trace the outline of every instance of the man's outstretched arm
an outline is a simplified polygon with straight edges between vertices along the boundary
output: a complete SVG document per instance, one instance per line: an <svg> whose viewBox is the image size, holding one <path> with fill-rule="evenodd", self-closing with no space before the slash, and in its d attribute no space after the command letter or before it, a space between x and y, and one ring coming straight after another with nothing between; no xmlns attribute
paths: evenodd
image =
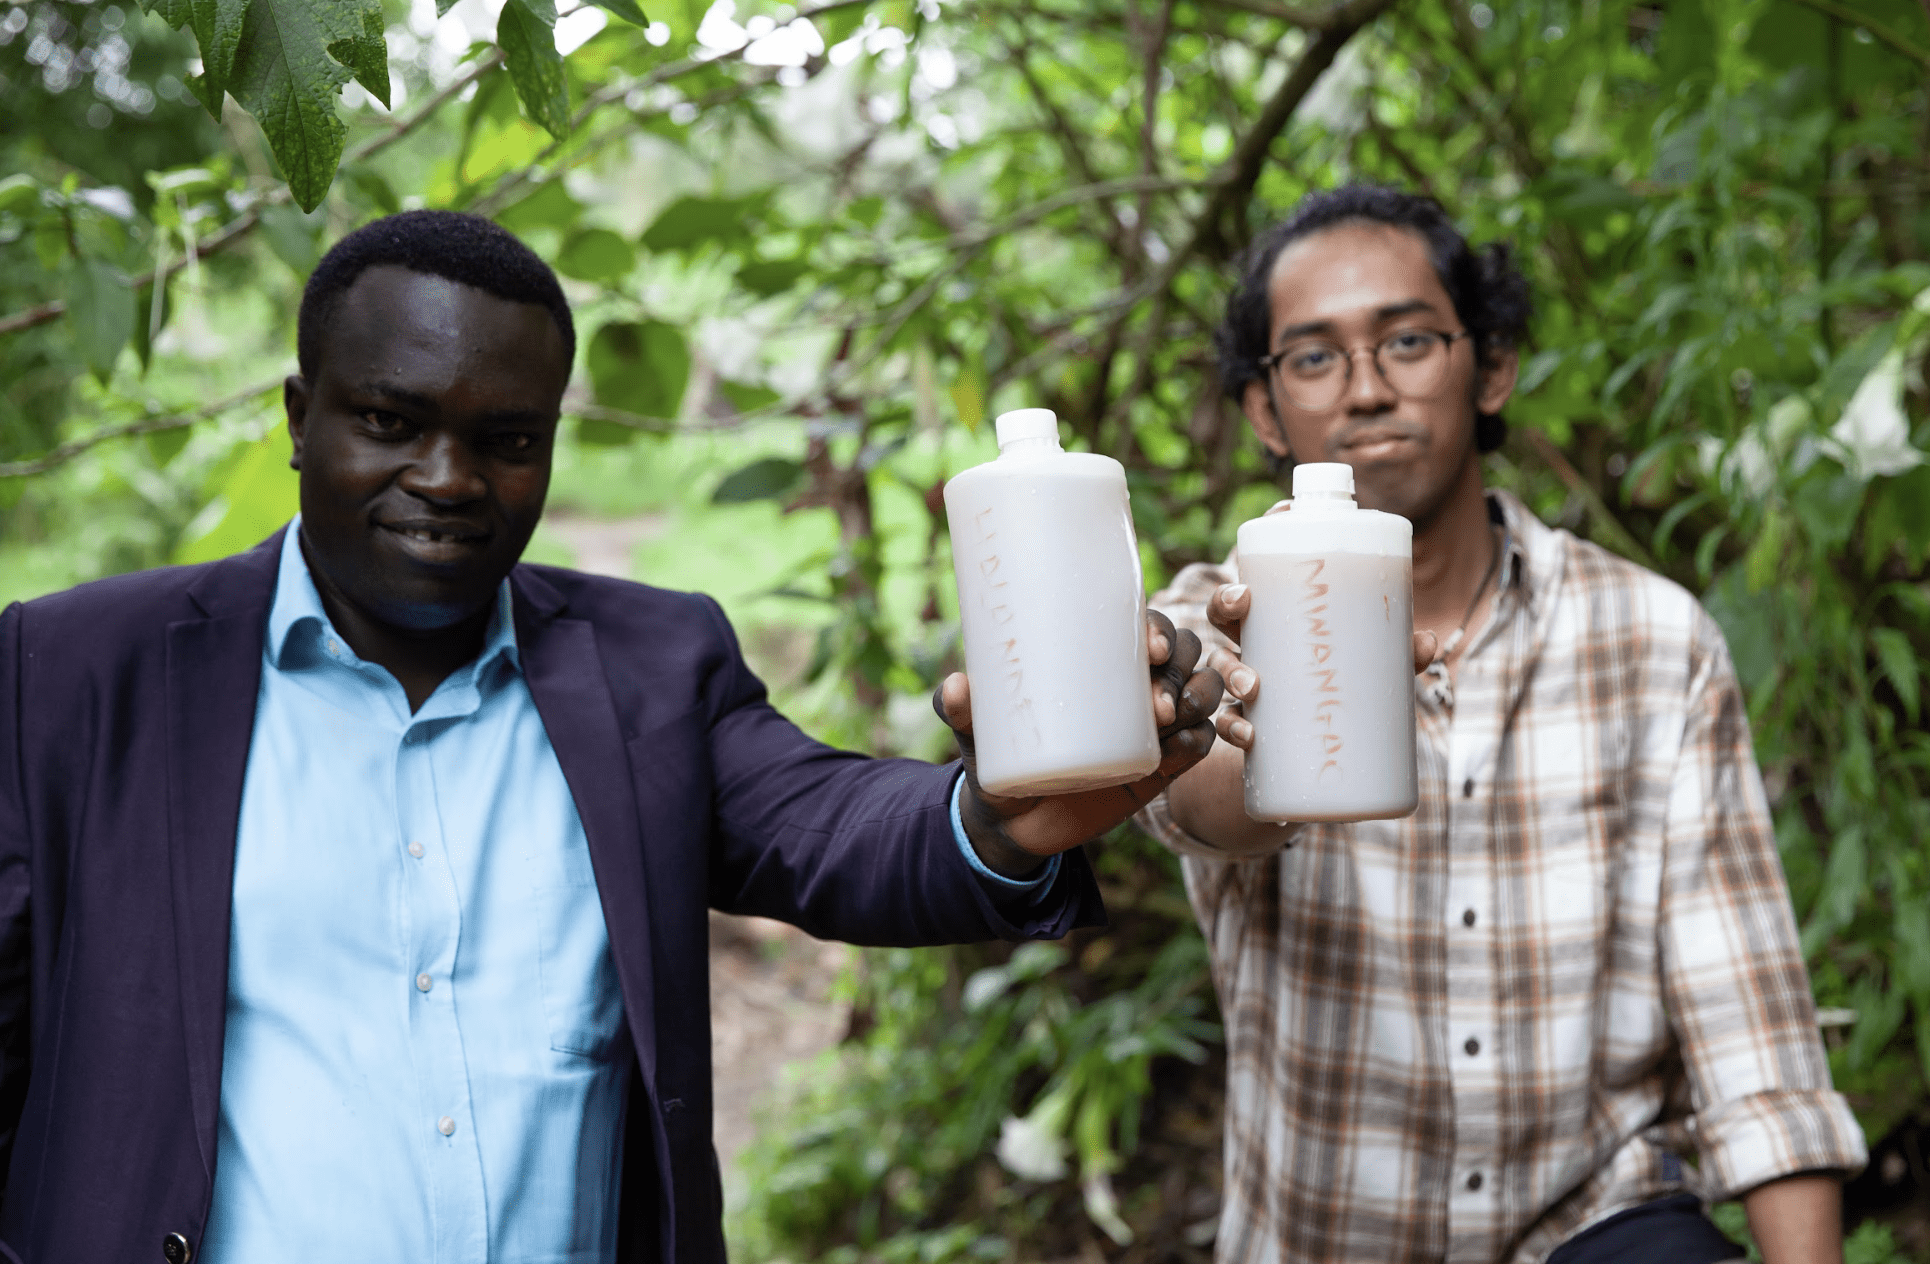
<svg viewBox="0 0 1930 1264"><path fill-rule="evenodd" d="M1766 1264L1842 1264L1840 1178L1831 1174L1805 1173L1765 1183L1742 1196L1751 1232Z"/></svg>

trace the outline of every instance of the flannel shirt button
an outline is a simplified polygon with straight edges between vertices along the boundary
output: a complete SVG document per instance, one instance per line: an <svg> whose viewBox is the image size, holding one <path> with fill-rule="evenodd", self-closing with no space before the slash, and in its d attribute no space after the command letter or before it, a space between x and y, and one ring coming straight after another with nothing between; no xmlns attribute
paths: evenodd
<svg viewBox="0 0 1930 1264"><path fill-rule="evenodd" d="M1475 926L1478 920L1476 911L1472 908L1467 908L1463 913L1461 919L1465 927L1471 928Z"/></svg>
<svg viewBox="0 0 1930 1264"><path fill-rule="evenodd" d="M1482 1188L1484 1181L1483 1175L1478 1171L1470 1174L1466 1181L1466 1188L1471 1191L1478 1191Z"/></svg>
<svg viewBox="0 0 1930 1264"><path fill-rule="evenodd" d="M1480 1050L1480 1043L1476 1037L1469 1037L1464 1044L1464 1050L1468 1056L1474 1056L1478 1054Z"/></svg>
<svg viewBox="0 0 1930 1264"><path fill-rule="evenodd" d="M1465 779L1462 789L1463 798L1471 798L1474 792L1475 784L1473 778Z"/></svg>

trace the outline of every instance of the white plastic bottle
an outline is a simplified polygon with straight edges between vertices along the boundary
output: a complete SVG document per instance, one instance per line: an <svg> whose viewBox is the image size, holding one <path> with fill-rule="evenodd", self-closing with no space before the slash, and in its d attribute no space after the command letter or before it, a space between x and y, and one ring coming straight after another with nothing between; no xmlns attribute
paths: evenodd
<svg viewBox="0 0 1930 1264"><path fill-rule="evenodd" d="M1006 795L1058 793L1129 783L1154 771L1160 758L1148 666L1143 581L1123 467L1105 455L1064 452L1059 443L1056 416L1047 409L1023 409L996 418L999 458L951 477L944 489L958 593L979 780L985 790Z"/></svg>
<svg viewBox="0 0 1930 1264"><path fill-rule="evenodd" d="M1260 675L1260 696L1245 710L1256 733L1245 763L1245 807L1255 820L1334 822L1405 817L1418 807L1412 649L1412 527L1407 518L1357 507L1351 466L1334 462L1296 465L1290 510L1243 523L1238 532L1238 573L1252 597L1241 635L1241 657Z"/></svg>

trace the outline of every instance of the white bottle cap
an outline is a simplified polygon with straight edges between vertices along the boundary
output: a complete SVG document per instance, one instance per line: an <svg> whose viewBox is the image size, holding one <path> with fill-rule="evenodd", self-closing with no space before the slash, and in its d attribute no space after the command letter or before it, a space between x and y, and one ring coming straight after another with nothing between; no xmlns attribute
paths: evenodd
<svg viewBox="0 0 1930 1264"><path fill-rule="evenodd" d="M1307 497L1351 500L1356 492L1352 467L1344 463L1297 463L1292 473L1292 494L1295 499Z"/></svg>
<svg viewBox="0 0 1930 1264"><path fill-rule="evenodd" d="M1054 411L1042 408L1029 408L1006 412L996 417L995 428L997 442L1001 449L1013 443L1030 440L1049 440L1056 445L1059 440L1058 424Z"/></svg>

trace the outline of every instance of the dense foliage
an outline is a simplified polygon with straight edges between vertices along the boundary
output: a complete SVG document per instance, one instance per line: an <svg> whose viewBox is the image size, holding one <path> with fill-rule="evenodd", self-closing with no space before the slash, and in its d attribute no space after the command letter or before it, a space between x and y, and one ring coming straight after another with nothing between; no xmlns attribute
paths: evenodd
<svg viewBox="0 0 1930 1264"><path fill-rule="evenodd" d="M831 741L942 754L922 696L954 654L940 484L988 452L985 418L1009 405L1054 406L1079 442L1127 463L1150 580L1227 549L1235 525L1276 498L1239 417L1219 396L1208 339L1244 241L1307 189L1364 177L1432 191L1477 239L1511 240L1535 279L1539 312L1507 443L1489 473L1556 520L1702 593L1732 641L1821 1005L1832 1011L1832 1067L1875 1139L1926 1110L1930 1062L1930 758L1922 656L1930 649L1930 469L1923 370L1930 343L1930 166L1925 157L1930 18L1914 0L1520 0L1519 4L1241 0L838 0L808 13L757 0L553 10L553 0L157 0L149 13L96 0L10 0L0 30L0 598L23 597L101 574L243 548L294 509L276 405L300 282L326 242L369 215L411 204L479 209L522 233L567 276L584 335L556 494L564 511L652 515L635 557L638 578L720 591L790 710ZM1137 1137L1172 1145L1200 1100L1183 1060L1212 1057L1204 963L1170 865L1124 832L1103 849L1122 932L1061 950L873 955L851 986L870 1025L807 1082L757 1153L739 1237L760 1254L939 1259L1087 1248L1144 1258L1199 1249L1199 1189L1130 1164ZM549 531L537 550L567 560L568 533Z"/></svg>

